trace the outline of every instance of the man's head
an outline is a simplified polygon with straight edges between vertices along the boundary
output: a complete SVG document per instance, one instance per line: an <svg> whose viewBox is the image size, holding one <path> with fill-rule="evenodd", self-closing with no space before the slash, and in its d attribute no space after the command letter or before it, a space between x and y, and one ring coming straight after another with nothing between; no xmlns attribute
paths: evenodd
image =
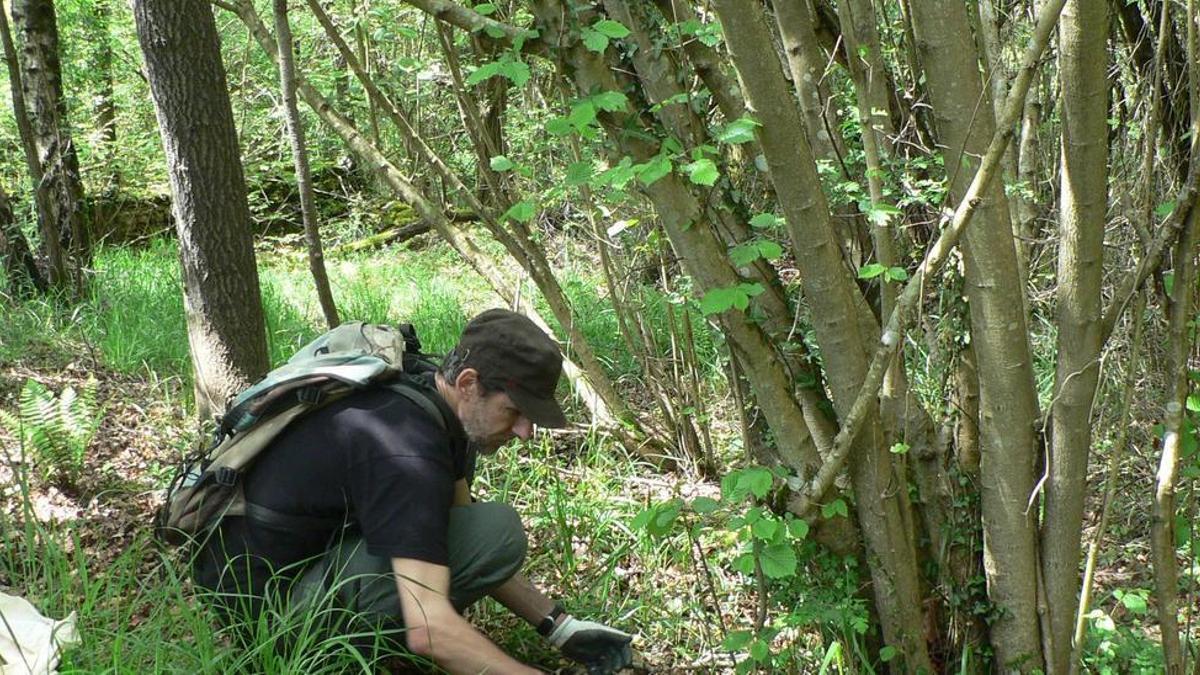
<svg viewBox="0 0 1200 675"><path fill-rule="evenodd" d="M494 309L483 312L468 323L459 342L446 357L439 373L440 385L471 439L483 453L493 452L513 437L529 438L535 424L547 427L563 427L567 422L553 394L561 372L562 356L556 343L526 317L508 310Z"/></svg>

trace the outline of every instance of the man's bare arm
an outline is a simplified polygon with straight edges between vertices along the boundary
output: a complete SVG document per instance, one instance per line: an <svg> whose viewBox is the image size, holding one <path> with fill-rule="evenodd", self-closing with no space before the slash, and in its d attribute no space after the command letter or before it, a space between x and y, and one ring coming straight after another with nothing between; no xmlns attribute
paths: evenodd
<svg viewBox="0 0 1200 675"><path fill-rule="evenodd" d="M392 562L398 585L408 648L415 653L430 658L440 666L454 675L474 675L485 672L498 675L512 673L516 674L539 673L537 669L522 664L508 656L455 611L449 600L449 569L445 566L414 559L396 558Z"/></svg>

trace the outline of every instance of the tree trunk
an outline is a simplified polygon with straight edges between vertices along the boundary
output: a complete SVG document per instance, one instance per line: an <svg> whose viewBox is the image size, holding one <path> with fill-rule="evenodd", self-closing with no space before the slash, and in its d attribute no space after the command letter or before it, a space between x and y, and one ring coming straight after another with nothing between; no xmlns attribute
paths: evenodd
<svg viewBox="0 0 1200 675"><path fill-rule="evenodd" d="M93 12L93 43L90 58L90 66L98 79L98 89L92 102L92 110L98 135L99 155L103 160L108 176L108 183L101 192L106 193L114 193L119 189L121 174L115 163L117 135L113 72L113 43L110 31L111 15L112 11L111 0L95 0Z"/></svg>
<svg viewBox="0 0 1200 675"><path fill-rule="evenodd" d="M77 293L81 288L80 268L90 264L90 243L83 227L81 210L83 193L79 164L68 123L66 103L63 93L58 34L55 10L51 0L13 0L12 15L16 30L21 39L24 94L30 117L35 140L53 214L52 222L63 248L73 260L69 265Z"/></svg>
<svg viewBox="0 0 1200 675"><path fill-rule="evenodd" d="M223 411L229 398L266 373L268 362L265 329L242 167L215 22L206 0L134 0L133 11L169 168L181 260L190 349L196 376L197 406L201 415Z"/></svg>
<svg viewBox="0 0 1200 675"><path fill-rule="evenodd" d="M278 38L280 79L287 133L292 149L303 222L308 252L309 267L314 281L320 306L327 325L331 329L339 325L340 321L325 268L321 237L319 232L312 180L305 142L305 133L298 109L296 94L294 57L292 36L287 14L287 0L274 0L274 8L276 31Z"/></svg>
<svg viewBox="0 0 1200 675"><path fill-rule="evenodd" d="M980 384L981 480L985 540L984 557L990 596L1000 612L991 634L999 669L1027 672L1043 667L1038 592L1039 569L1035 523L1036 509L1029 509L1038 454L1037 423L1039 418L1023 302L1013 301L1023 296L1003 185L994 181L979 207L978 222L965 233L964 258L967 291ZM914 0L911 4L913 25L951 184L951 196L959 199L996 129L989 97L983 90L978 71L978 61L964 5L956 0Z"/></svg>
<svg viewBox="0 0 1200 675"><path fill-rule="evenodd" d="M14 219L12 208L6 193L0 184L0 260L12 294L16 299L25 299L46 291L46 284L37 266L24 235Z"/></svg>
<svg viewBox="0 0 1200 675"><path fill-rule="evenodd" d="M759 137L795 249L818 343L822 348L835 406L842 416L848 412L867 370L869 350L878 330L842 260L809 144L803 132L800 114L792 99L772 43L765 16L756 3L746 0L719 0L713 4L725 30L726 40L743 83L748 104L762 124ZM887 487L894 483L893 467L876 410L868 415L874 418L857 438L851 472L859 521L867 546L876 601L887 643L896 647L905 658L891 667L907 673L933 669L922 630L924 623L914 539L904 520L904 496Z"/></svg>
<svg viewBox="0 0 1200 675"><path fill-rule="evenodd" d="M47 184L43 179L43 170L25 100L20 66L2 0L0 0L0 38L3 42L4 54L8 72L14 113L17 124L37 210L40 236L48 265L50 285L59 289L69 283L66 262L55 226L54 208Z"/></svg>
<svg viewBox="0 0 1200 675"><path fill-rule="evenodd" d="M1107 205L1108 150L1107 103L1108 84L1106 80L1108 18L1105 0L1068 0L1060 21L1060 74L1062 85L1062 170L1057 306L1058 341L1055 386L1042 536L1042 563L1050 620L1052 653L1047 655L1047 672L1067 672L1070 668L1076 608L1078 604L1080 547L1088 462L1091 443L1091 414L1099 373L1103 243Z"/></svg>
<svg viewBox="0 0 1200 675"><path fill-rule="evenodd" d="M774 0L773 4L786 59L796 94L799 101L810 146L815 159L828 161L836 164L840 162L836 141L830 134L825 121L824 105L829 96L823 81L828 60L820 48L815 34L814 19L808 0Z"/></svg>

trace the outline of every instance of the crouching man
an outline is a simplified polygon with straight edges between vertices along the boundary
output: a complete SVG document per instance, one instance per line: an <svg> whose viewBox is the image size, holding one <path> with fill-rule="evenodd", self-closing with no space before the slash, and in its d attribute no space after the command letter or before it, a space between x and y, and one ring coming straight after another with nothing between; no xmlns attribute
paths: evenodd
<svg viewBox="0 0 1200 675"><path fill-rule="evenodd" d="M519 573L527 550L522 522L510 505L472 502L467 491L476 452L492 453L512 438L530 439L535 426L562 427L566 421L554 395L563 360L555 342L525 317L505 310L488 310L472 320L438 372L422 375L427 401L383 387L369 389L330 403L289 426L244 475L247 516L225 518L197 555L194 572L198 583L252 612L263 607L264 597L283 596L292 607L306 607L330 597L354 619L344 630L402 633L408 651L430 658L449 673L540 673L511 658L461 616L462 611L487 594L531 624L566 656L584 665L591 674L614 673L631 663L630 636L618 630L571 616Z"/></svg>

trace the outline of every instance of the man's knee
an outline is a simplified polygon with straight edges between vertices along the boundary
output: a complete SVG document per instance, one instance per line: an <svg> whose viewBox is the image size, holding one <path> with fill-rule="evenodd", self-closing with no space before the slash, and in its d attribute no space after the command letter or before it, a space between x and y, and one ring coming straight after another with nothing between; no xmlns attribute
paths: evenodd
<svg viewBox="0 0 1200 675"><path fill-rule="evenodd" d="M528 544L523 524L518 514L510 505L497 502L482 502L465 507L471 514L474 526L470 528L480 537L479 542L485 546L490 563L489 567L497 571L508 570L507 574L500 574L506 578L510 577L522 568L527 552Z"/></svg>

